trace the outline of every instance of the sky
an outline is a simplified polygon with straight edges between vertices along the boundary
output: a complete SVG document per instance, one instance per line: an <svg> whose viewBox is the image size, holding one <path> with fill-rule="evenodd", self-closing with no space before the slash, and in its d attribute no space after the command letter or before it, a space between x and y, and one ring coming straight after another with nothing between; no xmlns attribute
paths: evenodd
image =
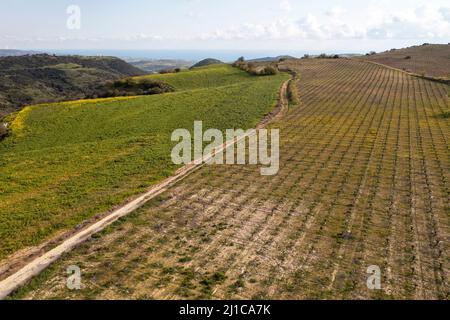
<svg viewBox="0 0 450 320"><path fill-rule="evenodd" d="M228 50L255 50L351 53L363 53L373 50L378 51L425 43L450 43L450 0L365 0L342 0L338 1L326 0L305 1L297 0L151 0L0 0L0 49L105 49L140 50L163 49Z"/></svg>

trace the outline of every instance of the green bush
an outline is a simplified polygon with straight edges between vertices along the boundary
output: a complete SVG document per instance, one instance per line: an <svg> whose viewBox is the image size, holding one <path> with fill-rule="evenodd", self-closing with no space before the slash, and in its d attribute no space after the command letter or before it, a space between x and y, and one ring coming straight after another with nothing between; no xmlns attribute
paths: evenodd
<svg viewBox="0 0 450 320"><path fill-rule="evenodd" d="M98 97L103 98L124 96L147 95L151 95L164 93L169 92L173 92L174 90L170 85L162 81L147 79L146 78L137 80L130 78L125 79L112 82L107 82L96 89L94 94L88 97L91 98L96 98Z"/></svg>
<svg viewBox="0 0 450 320"><path fill-rule="evenodd" d="M2 123L0 123L0 140L2 140L5 136L6 138L7 132L7 130L4 124Z"/></svg>

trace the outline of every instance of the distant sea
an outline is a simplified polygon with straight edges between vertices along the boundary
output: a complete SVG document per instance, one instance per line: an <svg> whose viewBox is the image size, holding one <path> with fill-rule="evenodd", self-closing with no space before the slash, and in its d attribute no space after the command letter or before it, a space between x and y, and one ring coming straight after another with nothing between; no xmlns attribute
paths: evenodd
<svg viewBox="0 0 450 320"><path fill-rule="evenodd" d="M248 50L244 50L240 51L236 50L115 50L111 49L105 50L95 50L91 49L81 50L60 50L46 49L39 51L60 55L73 55L96 56L115 56L126 60L137 59L175 59L191 61L198 61L207 58L214 58L226 62L230 62L235 61L238 57L243 56L247 59L252 59L266 57L274 57L282 55L290 55L296 57L302 57L306 52L293 51L271 50L266 51L262 50L256 50L252 51ZM316 52L307 52L310 54L316 54Z"/></svg>

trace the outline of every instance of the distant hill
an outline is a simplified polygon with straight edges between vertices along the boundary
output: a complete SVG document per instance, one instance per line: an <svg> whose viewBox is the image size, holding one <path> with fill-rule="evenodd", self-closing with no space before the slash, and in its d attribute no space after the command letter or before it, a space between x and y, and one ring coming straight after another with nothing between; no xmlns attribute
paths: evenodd
<svg viewBox="0 0 450 320"><path fill-rule="evenodd" d="M136 60L127 60L127 62L136 67L144 71L151 73L159 73L160 71L173 69L178 68L188 68L195 63L192 61L181 60L163 59L138 59Z"/></svg>
<svg viewBox="0 0 450 320"><path fill-rule="evenodd" d="M281 59L286 59L284 60L292 59L296 59L295 57L287 55L280 55L282 56L272 57L267 57L259 58L248 60L246 61L251 62L273 62L278 61Z"/></svg>
<svg viewBox="0 0 450 320"><path fill-rule="evenodd" d="M223 64L223 62L219 60L211 58L207 58L207 59L202 60L192 66L191 69L195 68L202 67L210 65L219 64Z"/></svg>
<svg viewBox="0 0 450 320"><path fill-rule="evenodd" d="M0 57L13 56L18 56L29 55L38 54L41 52L35 51L24 50L8 49L0 49Z"/></svg>
<svg viewBox="0 0 450 320"><path fill-rule="evenodd" d="M425 44L423 45L400 49L394 49L380 53L371 53L360 58L366 60L376 62L417 74L434 77L450 78L450 44Z"/></svg>
<svg viewBox="0 0 450 320"><path fill-rule="evenodd" d="M111 57L58 56L43 54L36 55L0 57L0 117L19 109L25 105L81 98L91 95L99 84L108 80L115 80L129 76L143 75L145 72L117 58Z"/></svg>

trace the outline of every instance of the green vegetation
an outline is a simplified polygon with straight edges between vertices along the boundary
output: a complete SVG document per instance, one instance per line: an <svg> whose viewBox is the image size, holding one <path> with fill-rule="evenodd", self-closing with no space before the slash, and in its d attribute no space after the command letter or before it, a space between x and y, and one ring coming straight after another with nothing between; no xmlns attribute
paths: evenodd
<svg viewBox="0 0 450 320"><path fill-rule="evenodd" d="M25 105L53 102L72 99L80 99L93 94L100 83L110 80L116 80L124 77L141 75L146 73L117 58L109 57L55 56L44 54L26 56L0 57L0 89L0 118L5 115L18 110Z"/></svg>
<svg viewBox="0 0 450 320"><path fill-rule="evenodd" d="M256 80L249 75L225 64L222 65L214 65L207 67L197 68L193 70L186 71L182 71L179 73L173 73L153 75L137 77L136 79L149 79L155 81L161 81L167 83L178 91L209 88L230 85L244 81L252 81Z"/></svg>
<svg viewBox="0 0 450 320"><path fill-rule="evenodd" d="M219 60L211 58L207 58L207 59L202 60L192 66L191 69L202 67L204 67L212 65L223 64L223 62Z"/></svg>
<svg viewBox="0 0 450 320"><path fill-rule="evenodd" d="M266 63L251 62L245 61L244 57L241 57L233 63L233 67L237 68L244 71L253 76L261 76L274 75L278 73L278 69L275 63L268 64Z"/></svg>
<svg viewBox="0 0 450 320"><path fill-rule="evenodd" d="M171 86L164 82L150 79L143 79L137 80L133 78L126 78L126 79L114 81L115 82L108 82L99 86L95 92L96 93L92 95L88 98L103 98L123 96L150 95L166 93L175 91Z"/></svg>
<svg viewBox="0 0 450 320"><path fill-rule="evenodd" d="M135 299L143 296L155 299L448 299L448 270L450 254L445 241L449 237L448 196L450 176L450 159L448 150L449 122L436 116L448 111L447 85L414 77L399 71L354 59L305 59L300 61L286 61L282 66L301 76L296 80L301 106L292 106L276 124L280 131L280 172L272 177L261 176L257 166L205 166L135 212L105 230L100 239L92 239L70 252L52 266L51 274L45 272L13 298L40 299ZM66 289L67 265L83 265L83 290ZM382 290L367 290L367 267L372 265L391 272L382 275ZM257 81L266 81L277 77L251 77ZM116 285L131 289L125 292Z"/></svg>
<svg viewBox="0 0 450 320"><path fill-rule="evenodd" d="M283 74L271 77L253 77L230 66L224 65L176 74L150 76L145 79L166 81L179 92L148 96L88 100L32 106L7 119L11 122L9 134L0 144L0 259L21 248L38 244L59 232L69 229L98 213L106 211L130 197L146 190L153 184L171 175L178 168L171 162L170 153L174 144L170 140L172 131L177 128L192 129L194 120L203 120L204 128L247 128L255 126L275 105L279 87L289 75Z"/></svg>
<svg viewBox="0 0 450 320"><path fill-rule="evenodd" d="M152 73L162 72L165 70L173 70L177 68L181 69L185 69L190 67L193 63L193 61L177 60L168 59L152 60L146 60L138 59L136 60L127 60L130 64L138 68L147 72Z"/></svg>

